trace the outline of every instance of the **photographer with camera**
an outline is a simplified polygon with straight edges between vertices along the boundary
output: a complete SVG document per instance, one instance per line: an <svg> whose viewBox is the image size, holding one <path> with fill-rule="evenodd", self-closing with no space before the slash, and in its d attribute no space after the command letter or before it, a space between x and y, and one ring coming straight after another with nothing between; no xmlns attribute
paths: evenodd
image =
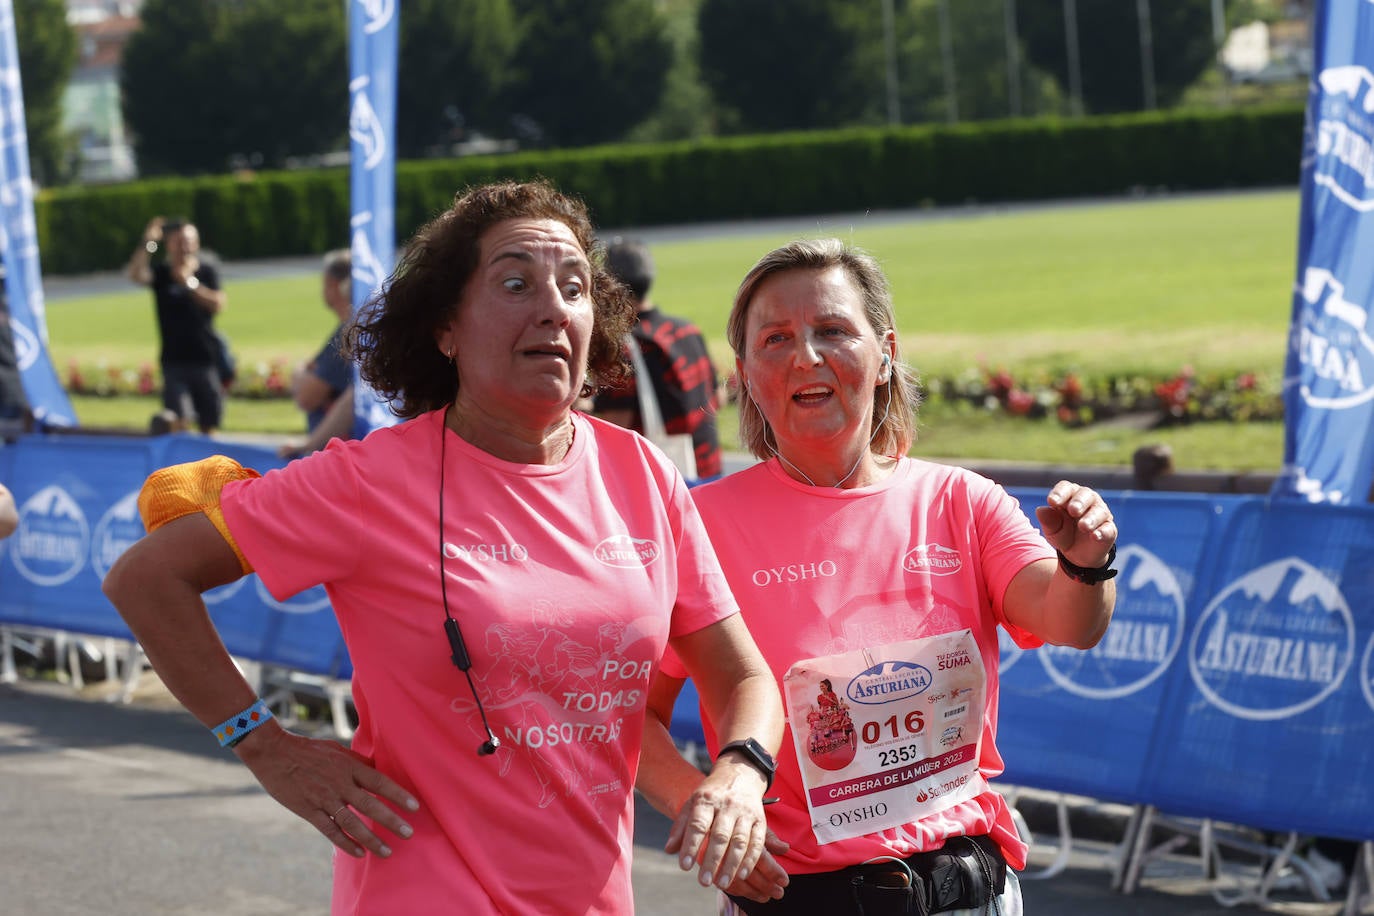
<svg viewBox="0 0 1374 916"><path fill-rule="evenodd" d="M228 296L221 289L219 272L211 258L201 256L199 233L195 225L185 220L156 217L149 222L125 269L131 281L152 288L160 338L160 364L163 381L163 408L185 418L188 414L184 403L189 396L195 421L201 433L210 434L220 428L223 410L224 366L227 353L223 339L214 332L214 317L224 310Z"/></svg>

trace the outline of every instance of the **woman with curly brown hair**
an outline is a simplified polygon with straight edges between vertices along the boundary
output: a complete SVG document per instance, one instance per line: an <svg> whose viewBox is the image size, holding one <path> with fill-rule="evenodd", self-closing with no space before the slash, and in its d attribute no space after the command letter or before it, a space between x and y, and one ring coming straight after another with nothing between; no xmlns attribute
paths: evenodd
<svg viewBox="0 0 1374 916"><path fill-rule="evenodd" d="M494 184L470 190L413 238L397 270L349 335L364 378L407 422L326 449L261 478L223 458L159 471L146 484L139 503L149 533L116 564L104 586L170 690L250 768L269 793L335 843L334 913L430 912L448 900L467 913L629 913L633 802L650 676L669 642L701 681L703 697L723 737L774 751L782 730L776 685L748 635L679 473L641 437L571 410L586 384L622 374L619 345L635 313L627 294L602 268L585 207L544 182ZM220 645L199 593L253 571L278 598L323 582L350 650L360 724L351 749L290 734L276 723ZM669 844L704 882L725 886L752 870L762 851L764 774L749 753L726 754L679 810Z"/></svg>

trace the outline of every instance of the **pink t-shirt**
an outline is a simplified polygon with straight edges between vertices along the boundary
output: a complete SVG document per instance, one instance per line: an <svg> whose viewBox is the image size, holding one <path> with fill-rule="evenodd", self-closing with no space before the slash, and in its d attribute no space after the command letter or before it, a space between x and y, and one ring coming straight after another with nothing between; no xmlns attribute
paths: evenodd
<svg viewBox="0 0 1374 916"><path fill-rule="evenodd" d="M904 458L889 478L873 486L848 490L807 486L791 479L774 459L692 491L749 628L779 682L795 661L971 628L988 676L979 767L985 779L1001 773L1004 766L995 745L998 693L998 624L1023 648L1041 645L1039 638L1007 624L1000 605L1008 584L1026 565L1055 554L1009 494L987 479L963 469ZM949 836L991 834L1014 867L1024 867L1026 851L1001 796L992 790L914 824L824 845L818 843L811 828L792 736L783 739L772 793L782 800L768 809L769 824L792 848L780 861L791 874L831 871L884 855L902 857L940 847ZM664 673L685 678L681 662L670 654L664 661ZM717 738L706 722L707 744L718 748Z"/></svg>
<svg viewBox="0 0 1374 916"><path fill-rule="evenodd" d="M669 462L627 430L575 414L575 443L562 463L547 466L510 464L475 448L444 428L440 411L343 443L257 479L228 484L221 499L227 526L269 590L280 599L323 582L349 647L360 723L351 747L420 799L420 811L406 816L417 832L410 840L387 836L391 858L335 856L334 914L410 914L456 905L467 914L566 913L628 914L634 910L628 878L633 836L632 793L640 751L647 685L669 638L703 627L738 611L683 482ZM485 737L467 682L450 660L440 585L438 488L441 435L447 437L443 544L448 607L459 623L472 660L471 673L501 747L493 757L474 753Z"/></svg>

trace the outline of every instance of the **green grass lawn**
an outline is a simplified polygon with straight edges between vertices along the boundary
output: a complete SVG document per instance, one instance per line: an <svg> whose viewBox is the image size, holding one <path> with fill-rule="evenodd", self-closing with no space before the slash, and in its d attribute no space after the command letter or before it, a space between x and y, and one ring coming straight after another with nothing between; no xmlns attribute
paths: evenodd
<svg viewBox="0 0 1374 916"><path fill-rule="evenodd" d="M652 294L666 312L689 316L703 328L722 373L734 368L723 330L735 289L748 268L766 251L799 235L836 235L875 254L888 274L896 301L903 357L926 375L952 375L985 364L1014 372L1171 373L1187 365L1199 371L1282 373L1295 261L1298 196L1295 189L1262 193L1135 200L1050 207L935 211L898 222L886 217L797 221L798 231L737 234L654 244L659 276ZM1170 430L1142 430L1123 425L1067 430L1050 421L1029 421L945 408L925 412L917 452L937 458L998 458L1078 464L1129 464L1130 452L1144 442L1169 442L1180 468L1276 469L1282 457L1282 424L1201 424ZM313 275L228 283L230 303L220 322L243 366L290 363L314 353L331 329L331 317L321 305L318 278ZM148 292L131 286L128 292L50 303L48 318L53 357L60 374L70 362L133 368L156 359L156 334ZM290 402L233 400L226 415L227 431L291 432L301 429L301 417ZM74 405L84 425L143 427L156 404L149 399L80 399ZM722 417L722 432L734 443L733 413Z"/></svg>

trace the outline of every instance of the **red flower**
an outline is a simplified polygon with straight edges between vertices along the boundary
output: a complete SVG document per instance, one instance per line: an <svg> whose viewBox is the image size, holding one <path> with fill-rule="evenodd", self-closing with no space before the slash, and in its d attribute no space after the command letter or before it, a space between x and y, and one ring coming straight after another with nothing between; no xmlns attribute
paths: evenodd
<svg viewBox="0 0 1374 916"><path fill-rule="evenodd" d="M151 395L156 389L156 382L151 364L145 363L140 368L138 378L138 390L141 395Z"/></svg>

